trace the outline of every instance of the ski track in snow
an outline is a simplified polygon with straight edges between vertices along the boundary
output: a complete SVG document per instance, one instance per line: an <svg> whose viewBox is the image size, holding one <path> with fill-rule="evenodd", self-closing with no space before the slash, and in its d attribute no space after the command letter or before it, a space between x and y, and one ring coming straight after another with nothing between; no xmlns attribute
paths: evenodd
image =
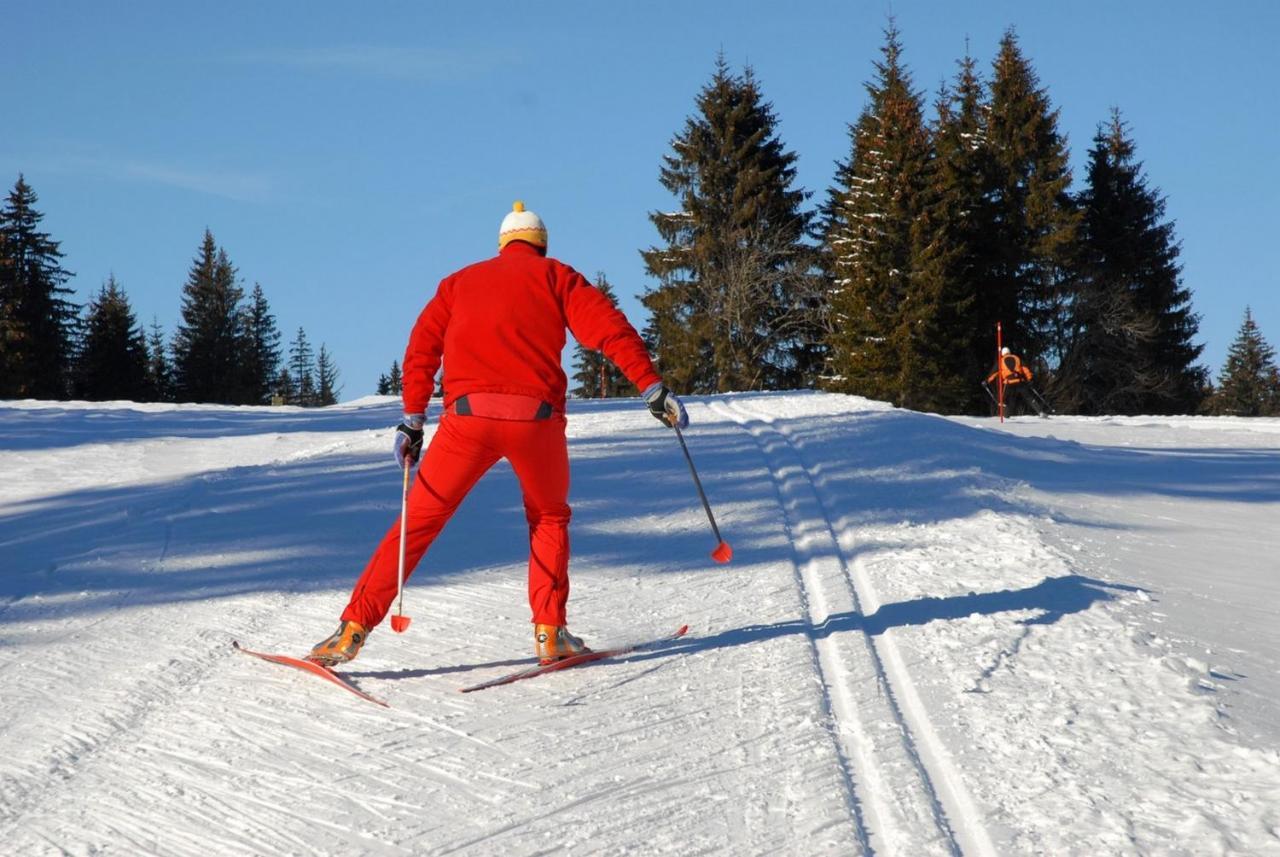
<svg viewBox="0 0 1280 857"><path fill-rule="evenodd" d="M818 668L834 714L833 729L842 746L842 758L853 760L850 781L860 838L867 851L901 854L939 853L992 855L996 853L967 792L939 744L891 636L887 631L877 639L865 631L855 634L828 633L815 638ZM837 613L873 613L880 606L868 579L844 554L815 478L784 429L775 428L772 418L731 399L711 408L743 426L756 440L777 490L796 552L797 576L814 630L820 630ZM856 806L863 800L869 808L864 819Z"/></svg>
<svg viewBox="0 0 1280 857"><path fill-rule="evenodd" d="M695 428L686 436L736 560L725 568L705 559L710 535L675 444L635 402L573 403L574 629L602 645L691 625L690 635L670 647L464 696L457 688L528 663L522 540L527 537L515 482L505 464L480 483L433 549L405 599L415 625L402 636L380 629L346 675L393 707L385 711L305 674L233 653L232 637L260 651L298 652L329 632L368 549L396 515L400 490L385 449L399 404L386 400L316 411L92 405L0 407L0 552L0 813L0 855L537 854L1280 855L1280 753L1262 725L1250 744L1231 725L1230 653L1211 668L1170 648L1179 617L1150 584L1129 581L1109 510L1124 507L1139 521L1186 521L1184 474L1155 501L1149 448L1100 454L1081 444L1024 438L849 397L799 393L730 395L688 401ZM1256 553L1278 553L1264 532L1280 475L1262 423L1195 421L1174 427L1147 417L1137 423L1057 422L1089 438L1122 429L1169 437L1171 462L1195 457L1185 433L1252 432L1261 454L1240 457L1243 482L1204 486L1205 502L1257 534ZM1067 492L1073 482L1094 482L1102 500ZM1251 661L1275 669L1280 662L1265 649ZM1127 487L1106 494L1113 469Z"/></svg>

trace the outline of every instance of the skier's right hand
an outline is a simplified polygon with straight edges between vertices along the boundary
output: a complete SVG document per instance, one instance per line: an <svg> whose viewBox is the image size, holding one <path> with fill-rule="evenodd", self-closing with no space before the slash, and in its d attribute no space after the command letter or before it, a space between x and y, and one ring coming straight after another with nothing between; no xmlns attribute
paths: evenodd
<svg viewBox="0 0 1280 857"><path fill-rule="evenodd" d="M421 414L412 415L404 414L402 423L397 427L394 444L394 453L398 464L402 470L406 465L406 460L413 464L417 463L420 455L424 436L425 415Z"/></svg>
<svg viewBox="0 0 1280 857"><path fill-rule="evenodd" d="M678 398L662 382L656 382L642 393L645 401L652 415L665 425L682 429L688 427L688 418L685 408Z"/></svg>

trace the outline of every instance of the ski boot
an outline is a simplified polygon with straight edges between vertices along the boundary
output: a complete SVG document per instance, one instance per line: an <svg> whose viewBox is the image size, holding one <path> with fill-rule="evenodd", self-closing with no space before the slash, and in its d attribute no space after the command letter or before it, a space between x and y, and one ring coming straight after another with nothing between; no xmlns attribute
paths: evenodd
<svg viewBox="0 0 1280 857"><path fill-rule="evenodd" d="M591 652L581 639L571 634L565 626L535 624L535 652L540 664L545 665L578 654Z"/></svg>
<svg viewBox="0 0 1280 857"><path fill-rule="evenodd" d="M307 658L310 661L328 667L348 662L355 658L368 636L368 629L356 622L344 620L334 634L314 646Z"/></svg>

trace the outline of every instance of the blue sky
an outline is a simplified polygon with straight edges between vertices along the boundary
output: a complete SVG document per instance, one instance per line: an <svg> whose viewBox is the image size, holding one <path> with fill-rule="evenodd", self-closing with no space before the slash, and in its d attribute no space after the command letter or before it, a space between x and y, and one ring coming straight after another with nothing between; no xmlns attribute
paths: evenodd
<svg viewBox="0 0 1280 857"><path fill-rule="evenodd" d="M657 2L560 2L533 4L257 2L111 4L79 2L7 4L0 75L9 82L0 141L0 182L8 189L21 171L38 192L47 230L61 243L81 301L114 271L142 320L172 330L179 317L180 290L206 226L226 248L247 286L260 281L288 339L302 325L314 343L327 343L342 372L344 400L367 394L402 350L413 320L443 275L494 252L498 224L514 199L522 199L548 223L552 253L590 276L605 271L638 329L646 318L636 297L649 283L637 252L658 240L647 214L674 202L657 181L659 167L721 51L735 69L751 64L780 120L780 136L799 159L799 184L821 197L849 146L846 127L860 112L889 13L895 14L916 86L931 95L967 49L988 69L1002 31L1012 25L1061 116L1078 182L1093 129L1117 105L1129 123L1150 181L1167 195L1205 345L1204 362L1216 376L1248 304L1269 341L1280 346L1280 281L1273 259L1277 231L1280 4L1269 2L851 2Z"/></svg>

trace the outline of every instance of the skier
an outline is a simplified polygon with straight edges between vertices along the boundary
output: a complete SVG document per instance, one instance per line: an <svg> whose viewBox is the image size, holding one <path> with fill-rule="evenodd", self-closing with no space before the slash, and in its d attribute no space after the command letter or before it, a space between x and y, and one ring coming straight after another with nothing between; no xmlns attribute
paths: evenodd
<svg viewBox="0 0 1280 857"><path fill-rule="evenodd" d="M566 628L566 605L569 593L569 470L565 430L566 377L560 365L566 326L585 347L602 351L642 393L650 412L667 426L687 427L687 412L656 371L641 338L620 311L576 270L546 255L547 231L543 221L518 200L500 224L497 256L461 269L442 280L413 328L402 365L403 420L395 432L394 453L401 468L418 462L435 371L444 363L444 412L423 457L407 499L405 576L412 571L473 485L500 458L507 458L520 482L530 534L528 590L537 658L544 664L590 649ZM328 666L351 661L389 609L398 589L400 524L398 519L381 541L356 584L336 632L311 650L309 660Z"/></svg>
<svg viewBox="0 0 1280 857"><path fill-rule="evenodd" d="M1012 415L1015 404L1022 404L1024 411L1033 411L1040 417L1047 417L1044 410L1036 399L1031 382L1034 374L1022 363L1020 358L1007 347L1002 347L999 359L984 383L990 395L990 384L1001 377L1004 389L1004 398L1008 411Z"/></svg>

